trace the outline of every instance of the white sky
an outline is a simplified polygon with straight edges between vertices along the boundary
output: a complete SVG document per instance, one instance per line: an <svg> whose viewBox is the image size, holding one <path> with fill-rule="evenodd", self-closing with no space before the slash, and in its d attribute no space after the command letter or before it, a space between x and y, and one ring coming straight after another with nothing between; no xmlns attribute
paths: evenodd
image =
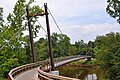
<svg viewBox="0 0 120 80"><path fill-rule="evenodd" d="M60 27L63 33L67 34L71 39L71 41L73 44L75 40L76 41L83 39L86 42L90 41L95 39L97 35L102 35L111 32L120 32L120 28L119 24L117 24L116 20L111 17L107 14L105 10L106 6L106 0L35 0L36 2L32 5L39 5L41 7L46 1L48 4L48 6L54 16ZM16 4L14 3L18 0L0 0L0 7L3 7L4 9L4 18L6 18L7 14L13 10L13 6ZM50 20L51 32L56 32L60 33L55 25L50 16ZM40 22L44 27L45 29L45 22L44 18L40 18L39 20ZM39 37L37 39L42 36L45 36L46 33L42 30L40 30Z"/></svg>

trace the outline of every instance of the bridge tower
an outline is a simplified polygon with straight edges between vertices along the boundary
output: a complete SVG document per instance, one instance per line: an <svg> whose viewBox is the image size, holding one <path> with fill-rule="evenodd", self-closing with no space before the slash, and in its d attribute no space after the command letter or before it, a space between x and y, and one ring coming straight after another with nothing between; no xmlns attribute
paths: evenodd
<svg viewBox="0 0 120 80"><path fill-rule="evenodd" d="M47 32L48 36L49 50L50 58L51 66L51 70L54 71L55 70L54 67L54 59L52 49L51 40L50 31L49 20L48 13L49 15L48 10L47 3L44 3L45 12L44 13L40 13L34 14L29 15L29 11L27 7L26 9L27 13L28 24L29 28L30 40L32 53L33 61L34 63L36 61L35 56L35 51L34 46L33 35L31 26L30 22L30 18L29 17L41 16L45 15L46 20Z"/></svg>
<svg viewBox="0 0 120 80"><path fill-rule="evenodd" d="M44 3L45 11L46 21L47 31L48 37L49 49L50 56L51 64L51 70L54 71L54 61L52 49L51 41L50 30L49 21L48 14L47 3Z"/></svg>

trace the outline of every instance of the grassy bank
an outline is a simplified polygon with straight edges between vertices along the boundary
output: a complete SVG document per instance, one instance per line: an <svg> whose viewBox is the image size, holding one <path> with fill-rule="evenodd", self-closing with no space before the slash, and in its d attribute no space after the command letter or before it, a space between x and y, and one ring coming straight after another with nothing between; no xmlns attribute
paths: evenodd
<svg viewBox="0 0 120 80"><path fill-rule="evenodd" d="M95 59L90 61L82 60L81 60L74 62L68 64L60 67L57 69L60 71L60 75L69 77L82 79L83 77L82 78L83 74L85 76L88 74L96 74L98 78L98 80L103 80L103 76L104 76L102 72L102 69L101 71L97 65L97 63Z"/></svg>

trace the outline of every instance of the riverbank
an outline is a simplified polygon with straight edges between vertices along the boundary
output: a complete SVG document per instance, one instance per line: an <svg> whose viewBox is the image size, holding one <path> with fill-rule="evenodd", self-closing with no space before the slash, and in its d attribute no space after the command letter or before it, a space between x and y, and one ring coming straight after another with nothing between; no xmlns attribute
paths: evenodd
<svg viewBox="0 0 120 80"><path fill-rule="evenodd" d="M102 69L101 71L100 69L97 65L96 60L95 59L90 61L82 60L81 60L74 62L68 64L60 67L57 69L60 71L60 75L74 78L83 79L85 79L83 78L89 74L93 74L96 75L97 79L98 80L104 80L102 79L103 77Z"/></svg>

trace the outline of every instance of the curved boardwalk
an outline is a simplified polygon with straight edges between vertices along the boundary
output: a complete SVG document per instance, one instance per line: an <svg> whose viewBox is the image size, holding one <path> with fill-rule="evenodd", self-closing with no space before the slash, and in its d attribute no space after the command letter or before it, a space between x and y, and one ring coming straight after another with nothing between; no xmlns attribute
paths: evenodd
<svg viewBox="0 0 120 80"><path fill-rule="evenodd" d="M38 75L38 68L33 68L33 69L26 71L20 74L15 77L15 80L39 80ZM86 57L76 57L78 58L74 58L66 60L56 63L55 62L55 67L61 66L70 62L78 60L85 58Z"/></svg>

